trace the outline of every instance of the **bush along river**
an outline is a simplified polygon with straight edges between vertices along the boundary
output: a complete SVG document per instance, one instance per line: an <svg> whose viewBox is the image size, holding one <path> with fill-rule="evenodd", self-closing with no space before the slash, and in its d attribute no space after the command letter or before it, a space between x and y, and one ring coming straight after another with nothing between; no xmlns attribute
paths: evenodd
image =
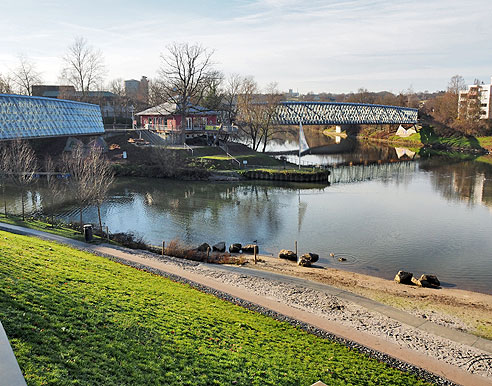
<svg viewBox="0 0 492 386"><path fill-rule="evenodd" d="M492 166L480 162L451 160L437 157L403 162L374 162L369 156L379 157L397 150L389 148L377 149L372 145L367 157L369 165L347 166L332 169L332 185L274 181L216 182L196 182L156 179L117 179L101 209L103 221L111 232L132 232L151 244L160 245L163 240L179 239L191 245L198 245L204 242L249 243L257 240L261 253L276 255L281 248L293 249L296 240L300 253L313 252L320 254L319 264L391 279L398 270L407 270L418 276L423 273L437 274L443 285L488 293L492 292ZM27 211L56 212L57 217L67 222L78 221L78 210L69 197L60 198L53 205L41 181L26 193ZM13 187L7 187L5 194L9 210L20 212L20 195ZM87 207L83 212L85 222L98 223L96 207ZM359 147L358 154L349 153L335 157L357 160L365 154Z"/></svg>

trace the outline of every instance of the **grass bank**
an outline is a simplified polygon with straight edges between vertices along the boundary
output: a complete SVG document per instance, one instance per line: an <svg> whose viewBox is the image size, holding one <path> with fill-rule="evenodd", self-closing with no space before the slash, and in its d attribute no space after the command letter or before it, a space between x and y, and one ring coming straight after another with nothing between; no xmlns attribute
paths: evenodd
<svg viewBox="0 0 492 386"><path fill-rule="evenodd" d="M53 384L106 385L138 384L195 385L227 384L262 385L309 385L320 379L329 385L374 385L381 384L404 385L423 385L422 381L345 347L294 328L290 325L247 310L170 280L112 262L106 259L42 240L0 232L0 316L27 382L31 385Z"/></svg>
<svg viewBox="0 0 492 386"><path fill-rule="evenodd" d="M419 132L406 137L401 137L387 131L375 129L366 128L360 132L358 136L360 139L381 142L409 147L414 147L417 149L423 147L431 148L439 150L477 152L483 152L488 150L492 150L492 136L484 137L465 136L460 134L449 136L441 136L436 133L433 126L429 125L423 125Z"/></svg>

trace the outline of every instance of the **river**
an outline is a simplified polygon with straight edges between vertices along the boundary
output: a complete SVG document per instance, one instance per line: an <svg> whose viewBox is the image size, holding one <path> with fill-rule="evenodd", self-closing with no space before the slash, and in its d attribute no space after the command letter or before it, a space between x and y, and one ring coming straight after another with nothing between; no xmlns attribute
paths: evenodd
<svg viewBox="0 0 492 386"><path fill-rule="evenodd" d="M492 166L474 161L457 161L434 157L364 166L342 167L334 170L333 182L330 186L272 182L192 182L152 179L118 179L102 207L102 219L112 232L132 232L155 245L175 238L194 246L204 242L211 244L221 241L247 243L257 240L261 252L276 255L280 249L293 249L296 240L300 253L313 252L320 254L321 265L392 279L398 270L407 270L418 276L423 273L437 274L443 285L492 294ZM395 148L356 145L353 152L321 156L318 161L331 157L344 162L388 156L387 159L398 158ZM52 210L47 193L40 184L27 193L28 210ZM59 217L67 221L78 221L78 210L68 201L61 201L54 209ZM20 198L14 188L8 188L6 193L9 209L20 212ZM97 224L97 210L93 207L84 209L84 220ZM342 256L346 261L337 261Z"/></svg>

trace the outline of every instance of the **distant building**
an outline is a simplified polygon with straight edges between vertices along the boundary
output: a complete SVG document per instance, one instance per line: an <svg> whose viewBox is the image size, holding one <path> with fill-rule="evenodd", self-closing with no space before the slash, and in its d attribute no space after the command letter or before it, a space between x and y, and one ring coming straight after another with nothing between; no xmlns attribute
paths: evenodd
<svg viewBox="0 0 492 386"><path fill-rule="evenodd" d="M491 79L491 84L481 84L468 86L468 90L462 91L459 92L458 112L460 117L467 116L472 113L472 109L476 109L478 103L480 107L480 119L492 119L492 106L491 102L492 86L492 77Z"/></svg>
<svg viewBox="0 0 492 386"><path fill-rule="evenodd" d="M76 90L72 85L33 85L31 89L33 96L80 101L95 104L100 106L103 119L107 122L110 122L115 120L128 119L131 117L131 109L129 104L117 95L108 91L90 91L85 93L85 95L81 92Z"/></svg>
<svg viewBox="0 0 492 386"><path fill-rule="evenodd" d="M149 93L149 82L146 76L142 76L140 81L133 79L125 80L125 92L127 97L134 101L139 102L146 104L148 103Z"/></svg>

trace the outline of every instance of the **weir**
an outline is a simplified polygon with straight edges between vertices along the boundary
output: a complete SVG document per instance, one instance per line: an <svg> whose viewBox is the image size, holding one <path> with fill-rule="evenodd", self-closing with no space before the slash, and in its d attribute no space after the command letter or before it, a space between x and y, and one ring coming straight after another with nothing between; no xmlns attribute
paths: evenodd
<svg viewBox="0 0 492 386"><path fill-rule="evenodd" d="M339 183L346 183L361 182L376 179L385 179L397 176L400 178L410 174L412 174L418 170L418 163L413 161L399 161L401 162L374 163L343 166L333 167L329 169L331 172L329 179L330 184Z"/></svg>

